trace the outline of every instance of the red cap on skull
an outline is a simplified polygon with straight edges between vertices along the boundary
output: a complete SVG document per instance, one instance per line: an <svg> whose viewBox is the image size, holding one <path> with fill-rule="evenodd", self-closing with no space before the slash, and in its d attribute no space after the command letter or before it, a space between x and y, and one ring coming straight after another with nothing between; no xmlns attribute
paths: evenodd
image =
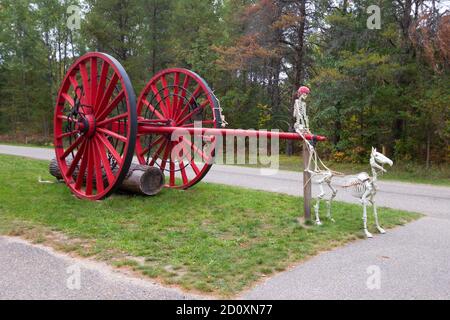
<svg viewBox="0 0 450 320"><path fill-rule="evenodd" d="M300 95L309 95L310 93L310 89L308 87L304 86L303 86L299 88L298 93Z"/></svg>

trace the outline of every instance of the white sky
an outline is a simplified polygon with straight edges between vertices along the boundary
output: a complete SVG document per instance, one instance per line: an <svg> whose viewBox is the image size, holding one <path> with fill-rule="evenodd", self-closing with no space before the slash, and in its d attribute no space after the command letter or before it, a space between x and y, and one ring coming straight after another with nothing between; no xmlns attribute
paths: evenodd
<svg viewBox="0 0 450 320"><path fill-rule="evenodd" d="M440 4L441 9L441 13L442 12L446 10L450 10L450 0L442 0Z"/></svg>

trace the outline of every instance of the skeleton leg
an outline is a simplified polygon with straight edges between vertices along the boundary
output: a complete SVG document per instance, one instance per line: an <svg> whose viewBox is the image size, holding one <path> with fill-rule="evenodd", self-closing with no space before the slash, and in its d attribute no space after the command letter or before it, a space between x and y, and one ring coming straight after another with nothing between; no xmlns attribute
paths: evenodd
<svg viewBox="0 0 450 320"><path fill-rule="evenodd" d="M378 230L381 234L385 234L387 232L380 226L379 222L377 210L377 207L374 201L372 199L371 201L373 205L373 209L374 215L376 226Z"/></svg>
<svg viewBox="0 0 450 320"><path fill-rule="evenodd" d="M330 177L326 182L332 193L332 194L330 198L327 203L327 216L332 222L336 222L335 221L332 217L331 211L332 205L333 200L336 198L337 194L337 190L332 186L331 181L332 177Z"/></svg>
<svg viewBox="0 0 450 320"><path fill-rule="evenodd" d="M319 183L320 193L317 198L317 199L314 209L315 207L316 224L320 226L322 223L320 219L320 213L319 215L320 206L320 202L323 198L325 195L324 189L323 186L324 180L322 179Z"/></svg>
<svg viewBox="0 0 450 320"><path fill-rule="evenodd" d="M367 238L373 238L373 235L368 231L367 224L367 208L368 200L367 198L370 193L369 189L368 191L365 192L361 199L363 207L363 218L364 228L364 232Z"/></svg>
<svg viewBox="0 0 450 320"><path fill-rule="evenodd" d="M305 171L308 172L313 175L316 173L316 169L318 168L314 168L314 171L311 167L311 164L313 160L313 156L315 160L315 164L317 162L316 159L317 155L315 149L309 142L305 140L307 146L309 151L309 156ZM303 133L302 136L303 138Z"/></svg>

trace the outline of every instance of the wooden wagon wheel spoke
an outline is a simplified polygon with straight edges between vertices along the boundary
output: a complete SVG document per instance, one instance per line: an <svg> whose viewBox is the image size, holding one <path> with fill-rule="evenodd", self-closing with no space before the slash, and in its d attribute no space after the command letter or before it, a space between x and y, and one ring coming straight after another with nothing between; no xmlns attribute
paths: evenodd
<svg viewBox="0 0 450 320"><path fill-rule="evenodd" d="M75 185L75 190L81 191L81 188L83 184L86 170L88 164L89 150L89 145L87 144L83 153L83 156L78 174Z"/></svg>
<svg viewBox="0 0 450 320"><path fill-rule="evenodd" d="M67 158L75 149L76 148L85 140L85 138L84 136L80 136L70 145L60 157L59 159L63 160Z"/></svg>
<svg viewBox="0 0 450 320"><path fill-rule="evenodd" d="M179 152L172 151L172 155L175 155L175 159L178 161L179 165L179 170L181 174L183 184L186 185L189 183L189 180L186 169L187 167L184 163L183 158L181 157ZM186 155L186 149L182 143L180 143L176 146L180 147L181 150L178 150L183 152L183 155ZM191 162L192 165L192 159L190 158L189 158ZM173 170L176 171L176 170L177 169Z"/></svg>
<svg viewBox="0 0 450 320"><path fill-rule="evenodd" d="M115 191L120 185L127 174L133 157L137 134L137 123L135 95L128 76L119 62L110 56L102 53L89 53L79 59L69 70L60 88L55 109L54 128L54 135L58 165L66 183L77 197L92 200L103 199Z"/></svg>
<svg viewBox="0 0 450 320"><path fill-rule="evenodd" d="M139 155L142 156L146 155L151 149L157 145L158 145L165 140L165 137L163 136L161 137L160 137L151 143L150 144L150 145L143 150L141 151Z"/></svg>
<svg viewBox="0 0 450 320"><path fill-rule="evenodd" d="M126 118L129 116L127 115L129 114L125 113L112 117L113 118L108 118L99 122L97 122L97 126L99 127L103 127L110 124Z"/></svg>
<svg viewBox="0 0 450 320"><path fill-rule="evenodd" d="M72 86L74 91L79 87L79 85L75 75L69 75L69 80Z"/></svg>
<svg viewBox="0 0 450 320"><path fill-rule="evenodd" d="M143 99L142 102L143 103L148 107L150 111L156 115L160 120L166 120L166 118L157 110L155 108L152 104L150 104L147 100Z"/></svg>
<svg viewBox="0 0 450 320"><path fill-rule="evenodd" d="M158 160L161 153L161 152L167 148L168 141L166 141L162 143L161 144L157 150L153 155L149 164L150 166L154 166L155 165L157 160Z"/></svg>
<svg viewBox="0 0 450 320"><path fill-rule="evenodd" d="M72 107L76 106L75 105L74 99L66 93L63 93L62 96L70 105Z"/></svg>
<svg viewBox="0 0 450 320"><path fill-rule="evenodd" d="M94 152L92 141L89 141L88 148L88 159L87 166L86 171L87 169L86 187L86 191L85 191L88 196L90 196L93 194L94 180Z"/></svg>
<svg viewBox="0 0 450 320"><path fill-rule="evenodd" d="M98 71L97 58L95 57L91 57L90 60L90 87L91 85L90 94L91 92L90 97L91 104L95 107L95 103L98 87Z"/></svg>
<svg viewBox="0 0 450 320"><path fill-rule="evenodd" d="M203 88L199 85L195 90L194 92L187 103L185 104L183 108L178 114L176 120L177 123L183 123L180 119L189 109L192 104L193 104L200 94L202 89Z"/></svg>
<svg viewBox="0 0 450 320"><path fill-rule="evenodd" d="M187 175L186 171L186 167L184 163L181 159L179 159L180 167L180 169L182 177L183 184L188 184L189 181Z"/></svg>
<svg viewBox="0 0 450 320"><path fill-rule="evenodd" d="M167 85L167 81L165 75L163 75L162 74L161 79L164 95L164 101L166 110L168 114L168 117L171 118L172 116L172 111L170 98L169 89Z"/></svg>
<svg viewBox="0 0 450 320"><path fill-rule="evenodd" d="M121 141L126 143L127 141L127 137L121 135L107 129L101 128L97 128L97 131L101 133L105 134L115 139L117 139Z"/></svg>
<svg viewBox="0 0 450 320"><path fill-rule="evenodd" d="M168 158L169 158L170 153L171 149L171 143L172 142L168 141L164 150L163 156L162 156L160 168L164 171L166 167Z"/></svg>
<svg viewBox="0 0 450 320"><path fill-rule="evenodd" d="M183 142L192 150L198 155L199 155L204 162L207 163L211 162L211 157L209 157L201 150L194 144L189 141L185 139L183 139Z"/></svg>
<svg viewBox="0 0 450 320"><path fill-rule="evenodd" d="M76 119L73 119L68 117L64 115L58 115L57 118L57 120L62 120L62 121L74 123L77 122Z"/></svg>
<svg viewBox="0 0 450 320"><path fill-rule="evenodd" d="M95 102L95 106L98 106L101 102L105 90L106 82L108 77L109 67L108 63L105 61L103 61L101 70L100 75L100 81L98 84ZM97 110L94 111L97 112Z"/></svg>
<svg viewBox="0 0 450 320"><path fill-rule="evenodd" d="M191 165L196 175L197 173L197 175L200 174L200 170L196 164L194 160L192 160L191 163Z"/></svg>
<svg viewBox="0 0 450 320"><path fill-rule="evenodd" d="M102 165L98 147L95 142L95 140L93 141L94 145L93 147L94 153L94 162L95 174L95 178L97 193L102 193L104 190L104 185L103 176Z"/></svg>
<svg viewBox="0 0 450 320"><path fill-rule="evenodd" d="M157 85L152 85L151 88L152 91L155 96L156 100L162 111L162 115L167 119L169 117L168 112L168 108L165 103L165 102L161 96L161 95L156 86Z"/></svg>
<svg viewBox="0 0 450 320"><path fill-rule="evenodd" d="M169 183L171 187L174 187L176 185L175 180L175 163L171 161L170 162L170 178Z"/></svg>
<svg viewBox="0 0 450 320"><path fill-rule="evenodd" d="M178 116L178 113L181 107L181 105L185 99L187 94L187 93L186 89L190 86L189 85L191 79L189 75L185 75L185 78L181 90L182 88L182 93L181 98L177 106L177 111L176 116Z"/></svg>
<svg viewBox="0 0 450 320"><path fill-rule="evenodd" d="M123 90L121 90L118 95L114 98L112 102L110 102L106 108L101 112L101 114L97 116L97 120L100 121L104 120L118 105L125 97L125 91Z"/></svg>
<svg viewBox="0 0 450 320"><path fill-rule="evenodd" d="M114 74L108 85L106 90L100 102L96 107L95 117L99 118L101 114L103 117L105 110L105 108L110 100L116 87L119 78L117 74Z"/></svg>
<svg viewBox="0 0 450 320"><path fill-rule="evenodd" d="M104 146L101 140L97 135L94 139L94 143L96 144L96 147L100 156L101 163L103 164L103 168L105 169L107 179L109 184L113 184L115 177L113 171L112 171L110 162L107 156L107 154Z"/></svg>
<svg viewBox="0 0 450 320"><path fill-rule="evenodd" d="M197 109L195 109L183 118L177 122L177 125L182 125L186 123L187 121L191 120L193 116L199 114L202 110L202 108L200 107Z"/></svg>
<svg viewBox="0 0 450 320"><path fill-rule="evenodd" d="M100 134L96 136L101 140L101 141L114 159L119 166L121 166L122 162L121 156L120 155L116 150L115 148L111 143L104 135Z"/></svg>
<svg viewBox="0 0 450 320"><path fill-rule="evenodd" d="M77 153L70 166L66 174L68 177L72 177L80 161L85 149L86 145L85 141L83 141L83 142L78 153Z"/></svg>
<svg viewBox="0 0 450 320"><path fill-rule="evenodd" d="M74 130L60 135L56 138L61 139L66 138L77 134L81 132L78 130Z"/></svg>
<svg viewBox="0 0 450 320"><path fill-rule="evenodd" d="M88 61L89 60L84 60L86 61L81 62L79 66L81 75L84 94L86 100L85 102L86 104L91 106L92 107L91 101L90 99L91 85L88 74L86 64Z"/></svg>
<svg viewBox="0 0 450 320"><path fill-rule="evenodd" d="M176 72L174 76L173 89L174 87L172 106L173 104L172 116L178 115L177 114L179 97L178 96L179 92L180 74L179 72Z"/></svg>

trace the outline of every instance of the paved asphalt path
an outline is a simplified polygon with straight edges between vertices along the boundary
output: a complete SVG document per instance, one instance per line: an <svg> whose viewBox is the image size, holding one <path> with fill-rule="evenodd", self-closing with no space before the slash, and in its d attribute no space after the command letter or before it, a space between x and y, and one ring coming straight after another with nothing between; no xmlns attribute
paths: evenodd
<svg viewBox="0 0 450 320"><path fill-rule="evenodd" d="M31 245L23 240L7 237L0 237L0 299L65 299L69 300L124 299L140 300L145 299L168 299L172 300L195 299L201 299L202 297L184 293L177 289L163 287L151 281L138 279L115 271L110 267L104 264L84 259L75 259L43 246Z"/></svg>
<svg viewBox="0 0 450 320"><path fill-rule="evenodd" d="M450 299L450 188L425 185L382 181L377 201L382 206L425 213L425 218L371 240L362 240L320 255L283 273L266 280L238 297L244 299L393 299ZM76 292L66 289L65 282L67 265L72 263L69 258L42 247L38 247L8 238L0 238L0 270L14 270L0 273L0 298L93 298L167 299L202 298L187 295L176 289L168 289L154 283L125 276L91 262L82 268L86 286ZM273 176L256 169L228 166L214 166L204 181L297 195L301 195L301 175L294 172L281 171ZM53 150L47 149L5 146L0 145L0 153L48 160L53 157ZM341 191L336 200L357 203L348 193ZM336 179L337 186L343 182ZM368 281L376 287L366 285Z"/></svg>

